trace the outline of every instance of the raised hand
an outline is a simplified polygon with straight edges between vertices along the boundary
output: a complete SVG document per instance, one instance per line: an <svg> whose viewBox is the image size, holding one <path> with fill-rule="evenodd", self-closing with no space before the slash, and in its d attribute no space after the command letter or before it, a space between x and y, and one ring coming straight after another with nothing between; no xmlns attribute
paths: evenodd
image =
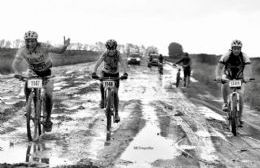
<svg viewBox="0 0 260 168"><path fill-rule="evenodd" d="M66 39L64 35L64 46L66 46L66 47L70 45L70 38Z"/></svg>

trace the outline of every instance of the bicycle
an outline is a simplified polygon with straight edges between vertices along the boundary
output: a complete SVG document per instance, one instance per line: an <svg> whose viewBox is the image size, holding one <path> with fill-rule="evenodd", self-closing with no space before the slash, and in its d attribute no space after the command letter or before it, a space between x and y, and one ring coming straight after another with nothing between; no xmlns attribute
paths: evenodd
<svg viewBox="0 0 260 168"><path fill-rule="evenodd" d="M178 68L178 71L176 75L176 88L178 88L180 84L181 79L182 81L181 74L181 67L176 65L174 66Z"/></svg>
<svg viewBox="0 0 260 168"><path fill-rule="evenodd" d="M242 108L243 108L241 102L240 103L241 96L238 92L239 88L240 90L242 86L242 83L246 83L254 80L256 79L252 78L248 81L244 81L243 79L239 79L233 80L225 79L219 80L219 81L215 79L218 83L220 83L224 84L228 82L229 83L229 87L231 90L230 94L228 96L228 107L227 112L228 124L229 128L235 137L237 134L237 130L238 124L241 124L239 118L239 113Z"/></svg>
<svg viewBox="0 0 260 168"><path fill-rule="evenodd" d="M115 94L118 94L116 90L117 90L116 86L116 82L117 80L121 80L125 79L121 76L122 77L98 77L98 76L93 79L95 79L100 80L102 83L104 87L104 102L105 112L107 120L107 125L106 127L108 132L112 131L111 130L112 121L111 118L113 117L114 121L115 119L115 106L116 101L114 101L114 98ZM116 95L117 97L119 96L117 95ZM117 103L119 103L118 100Z"/></svg>
<svg viewBox="0 0 260 168"><path fill-rule="evenodd" d="M45 133L44 126L45 121L47 115L45 107L45 90L43 87L48 81L49 79L53 77L53 76L44 77L34 76L30 77L19 75L15 75L14 77L20 79L18 80L24 81L27 86L27 88L31 90L28 99L26 103L26 112L25 117L26 115L27 129L27 136L29 141L36 141L39 139L40 135Z"/></svg>

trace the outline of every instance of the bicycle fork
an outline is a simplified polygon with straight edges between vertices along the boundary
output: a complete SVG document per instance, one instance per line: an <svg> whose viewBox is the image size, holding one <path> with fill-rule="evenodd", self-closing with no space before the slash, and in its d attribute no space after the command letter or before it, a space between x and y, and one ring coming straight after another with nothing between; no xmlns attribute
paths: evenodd
<svg viewBox="0 0 260 168"><path fill-rule="evenodd" d="M236 96L236 102L237 100L236 105L236 106L235 108L233 103L230 103L231 112L232 111L236 108L237 111L240 111L240 97L239 93L235 92L233 92L230 94L229 101L232 102L233 95L234 96Z"/></svg>

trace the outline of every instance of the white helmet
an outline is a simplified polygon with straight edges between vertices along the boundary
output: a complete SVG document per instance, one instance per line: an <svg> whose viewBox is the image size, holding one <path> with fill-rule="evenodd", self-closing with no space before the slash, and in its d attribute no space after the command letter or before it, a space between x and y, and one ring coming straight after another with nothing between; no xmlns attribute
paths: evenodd
<svg viewBox="0 0 260 168"><path fill-rule="evenodd" d="M231 48L234 47L241 47L242 49L242 42L239 40L233 40L231 44Z"/></svg>
<svg viewBox="0 0 260 168"><path fill-rule="evenodd" d="M36 39L37 41L38 37L38 34L36 32L32 31L29 31L25 33L24 38L25 40L30 39Z"/></svg>

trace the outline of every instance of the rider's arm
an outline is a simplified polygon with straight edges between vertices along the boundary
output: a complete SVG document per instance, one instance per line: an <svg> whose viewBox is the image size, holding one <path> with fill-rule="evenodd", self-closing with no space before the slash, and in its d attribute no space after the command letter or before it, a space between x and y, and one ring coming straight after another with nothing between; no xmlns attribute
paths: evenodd
<svg viewBox="0 0 260 168"><path fill-rule="evenodd" d="M178 64L182 62L183 62L183 58L181 58L181 59L174 63L174 64Z"/></svg>
<svg viewBox="0 0 260 168"><path fill-rule="evenodd" d="M230 54L230 50L228 53L223 54L219 60L218 64L217 65L215 75L216 73L216 79L221 79L222 73L226 62Z"/></svg>
<svg viewBox="0 0 260 168"><path fill-rule="evenodd" d="M248 80L253 77L252 74L252 67L250 59L245 53L243 53L243 57L245 65L245 67L243 72L245 80Z"/></svg>
<svg viewBox="0 0 260 168"><path fill-rule="evenodd" d="M94 67L94 68L93 72L96 73L98 68L104 59L104 55L105 54L101 55L99 59L97 61Z"/></svg>
<svg viewBox="0 0 260 168"><path fill-rule="evenodd" d="M68 46L66 45L64 45L60 47L55 47L50 45L46 45L47 52L53 52L51 53L61 54L65 52Z"/></svg>
<svg viewBox="0 0 260 168"><path fill-rule="evenodd" d="M21 76L21 72L17 69L20 64L21 64L23 60L22 53L22 49L19 49L17 52L15 57L12 63L12 68L15 74L20 74Z"/></svg>
<svg viewBox="0 0 260 168"><path fill-rule="evenodd" d="M216 79L221 79L222 73L224 66L224 64L220 63L217 64L215 75L216 73Z"/></svg>
<svg viewBox="0 0 260 168"><path fill-rule="evenodd" d="M127 73L127 62L125 58L120 54L119 55L119 61L120 63L123 67L123 72L124 74Z"/></svg>

